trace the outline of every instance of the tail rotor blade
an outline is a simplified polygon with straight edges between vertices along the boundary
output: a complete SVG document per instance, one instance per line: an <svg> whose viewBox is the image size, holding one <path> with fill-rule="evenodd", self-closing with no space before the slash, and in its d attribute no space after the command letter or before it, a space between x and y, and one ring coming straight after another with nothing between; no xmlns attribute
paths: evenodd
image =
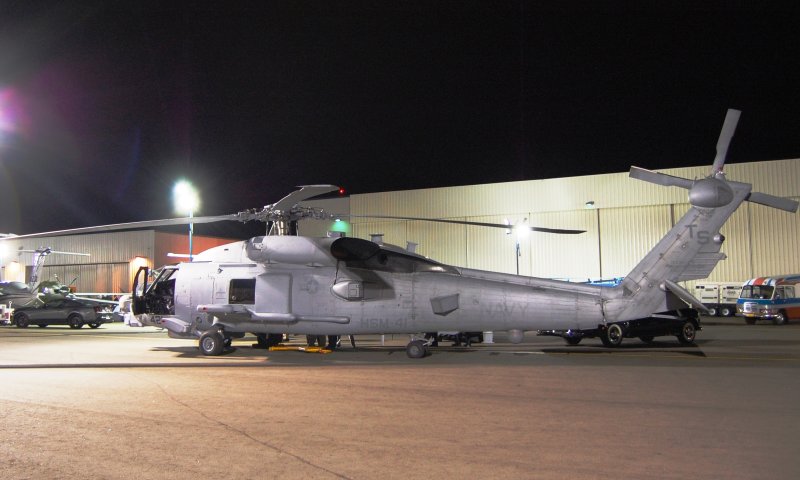
<svg viewBox="0 0 800 480"><path fill-rule="evenodd" d="M659 185L666 186L675 186L686 189L690 189L693 184L692 180L656 172L638 167L632 166L629 175L632 178L638 179Z"/></svg>
<svg viewBox="0 0 800 480"><path fill-rule="evenodd" d="M733 109L729 109L724 122L716 148L716 157L712 166L711 175L712 177L723 170L724 165L731 140L733 136L740 117L741 111Z"/></svg>
<svg viewBox="0 0 800 480"><path fill-rule="evenodd" d="M798 210L798 202L790 199L776 196L759 192L751 192L747 200L751 202L787 211L793 213Z"/></svg>

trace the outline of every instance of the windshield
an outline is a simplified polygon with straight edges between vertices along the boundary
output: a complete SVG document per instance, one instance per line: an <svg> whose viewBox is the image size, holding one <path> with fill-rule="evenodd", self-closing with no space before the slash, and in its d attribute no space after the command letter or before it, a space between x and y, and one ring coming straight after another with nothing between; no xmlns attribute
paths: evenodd
<svg viewBox="0 0 800 480"><path fill-rule="evenodd" d="M748 285L743 287L741 293L740 298L749 299L770 299L772 296L774 290L774 286L758 285Z"/></svg>

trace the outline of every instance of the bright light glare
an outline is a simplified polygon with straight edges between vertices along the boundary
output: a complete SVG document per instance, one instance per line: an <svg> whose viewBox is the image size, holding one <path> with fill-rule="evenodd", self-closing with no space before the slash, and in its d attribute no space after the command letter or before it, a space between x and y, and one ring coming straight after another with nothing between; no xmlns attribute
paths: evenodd
<svg viewBox="0 0 800 480"><path fill-rule="evenodd" d="M14 127L13 117L11 112L10 99L11 95L9 91L4 89L5 90L0 90L0 131L13 131Z"/></svg>
<svg viewBox="0 0 800 480"><path fill-rule="evenodd" d="M523 239L528 237L530 233L530 227L524 222L519 224L515 225L513 229L515 234L519 239Z"/></svg>
<svg viewBox="0 0 800 480"><path fill-rule="evenodd" d="M175 184L173 191L173 198L176 212L183 213L190 215L198 210L200 203L199 197L197 192L191 184L188 181L182 180Z"/></svg>

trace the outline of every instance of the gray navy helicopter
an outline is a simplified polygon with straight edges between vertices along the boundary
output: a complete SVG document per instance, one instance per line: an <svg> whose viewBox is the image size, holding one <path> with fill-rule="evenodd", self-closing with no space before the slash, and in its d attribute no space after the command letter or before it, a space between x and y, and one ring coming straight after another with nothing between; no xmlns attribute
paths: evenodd
<svg viewBox="0 0 800 480"><path fill-rule="evenodd" d="M525 331L560 336L573 345L588 337L599 337L605 346L616 347L627 337L637 337L647 342L660 335L675 335L681 343L692 343L699 328L698 313L706 308L677 282L706 278L725 255L719 251L725 239L719 229L745 200L792 212L798 209L797 201L751 191L753 185L727 180L723 171L726 154L741 112L729 109L719 138L716 156L708 176L695 181L633 167L629 176L660 185L688 189L691 208L618 285L611 287L476 270L443 264L399 247L357 238L314 238L291 235L265 235L212 248L196 255L192 262L166 266L153 273L143 266L134 278L132 312L141 325L164 327L171 337L197 339L204 355L218 355L247 332L259 335L297 334L311 335L411 334L406 350L410 358L426 357L432 340L423 338L424 332L451 331L506 331L512 344L522 342ZM230 215L171 219L93 227L39 234L45 236L228 220L247 221L257 220L271 223L271 232L296 233L297 220L310 218L327 219L335 216L315 208L299 206L300 201L339 189L331 184L302 187L273 205ZM478 225L508 229L508 225L412 218L421 220ZM570 234L581 231L529 227L535 231Z"/></svg>

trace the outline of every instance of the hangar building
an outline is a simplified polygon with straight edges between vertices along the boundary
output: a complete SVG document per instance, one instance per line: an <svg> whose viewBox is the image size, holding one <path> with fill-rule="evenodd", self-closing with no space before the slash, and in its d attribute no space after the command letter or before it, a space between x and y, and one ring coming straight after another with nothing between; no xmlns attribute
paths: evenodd
<svg viewBox="0 0 800 480"><path fill-rule="evenodd" d="M501 224L525 222L533 226L587 230L581 235L559 235L532 232L523 239L502 229L413 221L370 221L353 218L352 236L370 239L370 234L383 233L385 242L403 246L409 241L418 243L417 252L442 262L458 266L511 273L524 275L580 281L625 276L690 207L686 189L663 187L631 178L625 173L378 193L352 196L350 206L352 215L380 214L398 216L457 219ZM721 232L727 239L721 250L729 256L711 274L708 281L739 282L757 276L800 272L800 215L746 202L728 221ZM728 179L754 184L752 190L800 200L800 159L726 164L725 168ZM709 166L659 170L683 178L702 178L708 175ZM692 281L686 287L693 291Z"/></svg>
<svg viewBox="0 0 800 480"><path fill-rule="evenodd" d="M623 173L352 195L348 198L306 202L332 212L353 214L352 221L302 221L299 229L303 235L323 236L329 231L342 231L348 235L368 239L373 234L384 234L383 242L404 246L409 242L418 243L417 252L444 263L471 268L578 281L625 276L689 207L686 190L659 186L633 179ZM187 251L187 234L164 233L152 230L144 230L7 241L0 261L2 280L24 280L30 273L33 255L18 251L46 246L55 250L90 253L90 257L50 256L39 279L52 279L55 274L64 284L74 280L77 291L129 292L132 277L140 265L157 266L176 261L165 253ZM739 282L757 276L800 272L800 214L793 214L746 202L731 218L721 231L727 239L721 250L729 256L712 273L708 281ZM728 178L754 184L754 190L800 200L800 158L725 165ZM559 235L533 232L523 237L501 229L406 220L366 219L366 215L440 218L494 223L527 224L533 226L587 230L580 235ZM708 166L664 170L660 172L687 178L701 178L708 174ZM195 253L232 240L194 235Z"/></svg>

